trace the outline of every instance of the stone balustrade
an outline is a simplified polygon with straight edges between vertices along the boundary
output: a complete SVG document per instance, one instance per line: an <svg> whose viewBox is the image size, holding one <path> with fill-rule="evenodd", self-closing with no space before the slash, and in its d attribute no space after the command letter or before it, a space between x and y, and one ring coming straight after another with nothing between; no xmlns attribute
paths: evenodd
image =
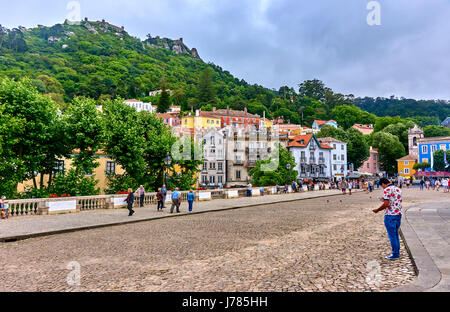
<svg viewBox="0 0 450 312"><path fill-rule="evenodd" d="M113 195L85 196L58 198L43 198L31 199L9 200L9 212L10 216L18 216L41 215L65 213L72 213L91 210L102 209L110 209L126 207L126 194L115 194ZM247 197L247 188L228 188L226 189L221 189L198 191L194 192L196 201L222 199L243 197ZM153 205L157 205L156 192L144 194L144 206ZM264 187L264 195L269 195L276 194L276 187ZM252 190L252 196L260 196L260 188L255 186ZM134 207L139 207L140 203L140 197L135 195ZM181 191L182 201L187 201L187 197L188 191ZM170 196L171 192L169 191L166 198L166 202L171 202ZM285 186L280 186L282 194ZM303 191L308 191L304 185ZM288 192L292 192L291 186Z"/></svg>

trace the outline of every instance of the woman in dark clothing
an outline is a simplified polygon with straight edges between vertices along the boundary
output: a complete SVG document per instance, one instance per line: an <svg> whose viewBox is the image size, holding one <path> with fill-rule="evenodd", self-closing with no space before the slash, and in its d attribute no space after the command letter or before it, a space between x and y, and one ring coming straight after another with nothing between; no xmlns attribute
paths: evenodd
<svg viewBox="0 0 450 312"><path fill-rule="evenodd" d="M161 188L159 188L157 194L156 193L157 205L157 211L162 211L163 206L163 202L164 196L161 190Z"/></svg>
<svg viewBox="0 0 450 312"><path fill-rule="evenodd" d="M129 216L131 216L136 212L131 208L133 207L134 199L135 199L134 196L133 191L130 187L128 190L128 195L125 201L127 202L127 207L129 211Z"/></svg>

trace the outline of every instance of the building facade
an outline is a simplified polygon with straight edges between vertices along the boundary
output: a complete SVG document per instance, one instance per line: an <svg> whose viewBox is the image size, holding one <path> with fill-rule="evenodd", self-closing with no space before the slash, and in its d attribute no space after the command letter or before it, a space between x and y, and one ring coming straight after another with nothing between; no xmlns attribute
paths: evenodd
<svg viewBox="0 0 450 312"><path fill-rule="evenodd" d="M226 163L226 131L222 130L210 129L195 133L201 139L203 146L203 163L199 175L199 179L198 183L200 187L211 187L226 186L226 174L227 170Z"/></svg>
<svg viewBox="0 0 450 312"><path fill-rule="evenodd" d="M331 177L335 179L335 180L339 180L346 177L348 173L347 154L347 143L330 137L320 138L318 139L320 143L323 143L333 148L331 151L330 161L331 173Z"/></svg>
<svg viewBox="0 0 450 312"><path fill-rule="evenodd" d="M413 169L414 165L418 163L418 156L416 155L408 155L398 159L397 158L398 170L398 175L401 177L408 179L413 176L416 172L417 171Z"/></svg>
<svg viewBox="0 0 450 312"><path fill-rule="evenodd" d="M436 137L426 138L420 139L418 143L419 157L419 163L423 163L426 162L430 163L433 168L434 161L433 154L438 150L444 150L448 151L450 148L450 136L446 137ZM427 171L431 170L431 168L428 168Z"/></svg>
<svg viewBox="0 0 450 312"><path fill-rule="evenodd" d="M358 170L358 172L364 173L368 173L374 176L380 174L381 172L379 157L378 149L371 147L370 148L370 155L369 157Z"/></svg>
<svg viewBox="0 0 450 312"><path fill-rule="evenodd" d="M327 180L332 178L331 163L331 151L333 148L319 141L314 134L308 134L295 137L289 140L288 148L291 154L295 158L296 164L296 168L293 168L298 171L298 178L304 178L308 179L311 178Z"/></svg>
<svg viewBox="0 0 450 312"><path fill-rule="evenodd" d="M319 131L320 131L321 127L325 125L330 125L336 128L338 127L338 125L336 121L332 120L324 121L326 120L314 120L313 125L312 123L312 128L314 132L315 133Z"/></svg>
<svg viewBox="0 0 450 312"><path fill-rule="evenodd" d="M135 99L131 99L129 100L125 100L124 103L131 107L134 107L138 112L143 111L147 111L152 113L156 112L156 111L152 105L152 103L145 103L141 101Z"/></svg>

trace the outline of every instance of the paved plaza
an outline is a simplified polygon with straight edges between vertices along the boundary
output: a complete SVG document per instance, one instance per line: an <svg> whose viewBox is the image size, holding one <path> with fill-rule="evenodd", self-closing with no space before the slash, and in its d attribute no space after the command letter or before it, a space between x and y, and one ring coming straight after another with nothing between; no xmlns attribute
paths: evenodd
<svg viewBox="0 0 450 312"><path fill-rule="evenodd" d="M383 222L383 213L375 214L371 210L380 205L377 197L382 195L379 190L369 194L361 192L344 196L340 195L306 199L313 194L330 195L335 191L296 194L223 200L200 203L193 209L199 211L213 209L217 211L166 218L168 212L158 213L155 207L138 209L135 217L127 218L127 210L103 210L56 216L19 217L0 222L3 237L13 234L22 235L39 231L37 220L41 221L41 230L61 230L56 223L80 227L89 226L86 220L95 220L91 225L98 226L102 222L117 223L119 219L136 223L125 224L15 241L0 244L0 255L3 268L0 278L0 291L257 291L383 291L399 289L417 283L414 267L402 241L400 261L388 261L383 258L391 252ZM404 190L404 203L406 208L427 207L434 213L433 207L444 207L450 196L441 192L410 190ZM80 285L69 285L66 278L71 271L67 264L75 261L80 264ZM436 214L444 217L449 215L443 210L437 209ZM154 218L158 214L160 219L144 220ZM185 202L182 211L187 211ZM28 225L35 228L24 229ZM444 230L441 226L436 232ZM288 202L276 202L282 199Z"/></svg>

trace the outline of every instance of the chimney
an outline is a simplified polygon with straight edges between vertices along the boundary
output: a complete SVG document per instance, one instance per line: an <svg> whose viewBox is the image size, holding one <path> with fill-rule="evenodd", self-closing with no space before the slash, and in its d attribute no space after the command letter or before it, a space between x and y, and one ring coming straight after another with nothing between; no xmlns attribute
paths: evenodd
<svg viewBox="0 0 450 312"><path fill-rule="evenodd" d="M229 115L229 110L230 112L229 106L227 106L227 115Z"/></svg>

